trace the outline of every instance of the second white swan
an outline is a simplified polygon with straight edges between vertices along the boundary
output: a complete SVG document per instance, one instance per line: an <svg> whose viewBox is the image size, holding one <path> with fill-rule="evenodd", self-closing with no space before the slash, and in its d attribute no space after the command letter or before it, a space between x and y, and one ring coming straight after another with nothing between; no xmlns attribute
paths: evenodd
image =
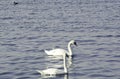
<svg viewBox="0 0 120 79"><path fill-rule="evenodd" d="M51 50L47 51L49 50L44 50L46 54L47 52L47 55L50 55L57 56L66 54L71 56L72 54L71 45L76 45L77 46L76 42L74 41L76 40L71 40L68 44L68 51L65 50L60 48L55 49Z"/></svg>

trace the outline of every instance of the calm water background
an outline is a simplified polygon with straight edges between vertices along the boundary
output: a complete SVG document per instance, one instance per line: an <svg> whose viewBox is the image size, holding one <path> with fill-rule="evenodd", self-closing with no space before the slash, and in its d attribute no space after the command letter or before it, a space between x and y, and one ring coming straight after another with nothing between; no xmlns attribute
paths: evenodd
<svg viewBox="0 0 120 79"><path fill-rule="evenodd" d="M45 69L50 66L54 67L61 63L61 60L52 60L45 55L43 49L51 49L55 47L61 47L67 50L67 44L69 40L74 39L78 42L78 47L73 47L73 54L74 54L72 63L73 63L69 69L69 73L68 78L71 79L120 79L120 0L0 0L0 79L41 79L41 75L36 72L37 69ZM58 76L53 79L64 79L64 76ZM17 6L13 4L14 1L18 2Z"/></svg>

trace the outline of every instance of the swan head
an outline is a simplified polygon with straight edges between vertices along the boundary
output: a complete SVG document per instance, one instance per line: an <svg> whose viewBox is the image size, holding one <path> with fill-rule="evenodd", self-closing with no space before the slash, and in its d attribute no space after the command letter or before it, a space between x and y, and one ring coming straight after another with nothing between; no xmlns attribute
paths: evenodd
<svg viewBox="0 0 120 79"><path fill-rule="evenodd" d="M69 44L77 46L77 44L75 40L71 40L69 43Z"/></svg>

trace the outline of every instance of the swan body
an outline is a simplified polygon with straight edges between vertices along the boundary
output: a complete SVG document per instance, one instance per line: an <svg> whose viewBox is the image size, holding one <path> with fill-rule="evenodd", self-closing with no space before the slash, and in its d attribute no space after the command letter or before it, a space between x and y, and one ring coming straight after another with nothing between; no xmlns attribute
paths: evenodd
<svg viewBox="0 0 120 79"><path fill-rule="evenodd" d="M63 55L63 61L64 59L63 63L64 67L64 71L56 68L51 68L43 70L37 70L37 72L38 72L42 75L47 75L51 76L63 74L67 74L68 73L66 63L66 54Z"/></svg>
<svg viewBox="0 0 120 79"><path fill-rule="evenodd" d="M68 53L69 52L63 49L57 48L58 49L49 50L51 51L45 50L44 50L47 55L62 55L66 53L67 55Z"/></svg>
<svg viewBox="0 0 120 79"><path fill-rule="evenodd" d="M68 51L65 50L60 48L55 49L48 51L49 50L44 50L47 55L54 55L54 56L58 55L62 55L67 54L68 55L72 55L71 45L77 45L75 41L73 40L71 40L68 44Z"/></svg>

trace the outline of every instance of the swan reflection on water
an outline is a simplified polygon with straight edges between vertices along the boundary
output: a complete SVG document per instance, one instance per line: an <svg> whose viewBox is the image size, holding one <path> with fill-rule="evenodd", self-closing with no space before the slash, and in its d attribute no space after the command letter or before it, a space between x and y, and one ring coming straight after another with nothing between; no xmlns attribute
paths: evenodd
<svg viewBox="0 0 120 79"><path fill-rule="evenodd" d="M68 59L68 63L67 68L71 68L70 67L72 64L72 57L69 57Z"/></svg>
<svg viewBox="0 0 120 79"><path fill-rule="evenodd" d="M72 63L72 59L71 58L69 59L68 57L68 60L65 53L62 58L64 59L62 59L63 61L62 60L63 64L60 65L60 68L59 65L54 65L57 66L59 67L53 67L55 66L53 65L52 64L52 68L48 68L44 70L37 70L38 73L40 73L42 78L46 78L53 77L62 76L63 75L64 76L65 74L65 79L68 79L67 75L68 77L68 69ZM50 60L50 62L51 62L51 61ZM66 62L67 61L69 62Z"/></svg>
<svg viewBox="0 0 120 79"><path fill-rule="evenodd" d="M64 58L62 57L64 56L48 56L50 55L46 56L46 58L44 59L46 59L50 62L56 62L57 64L58 65L54 64L54 67L58 67L58 68L62 67L62 64L58 64L58 62L59 61ZM67 57L67 56L66 54L66 59L67 63L66 61L67 67L68 69L72 64L72 56ZM51 66L50 63L48 67ZM59 60L57 61L55 60ZM52 65L53 67L53 64Z"/></svg>
<svg viewBox="0 0 120 79"><path fill-rule="evenodd" d="M42 76L38 79L45 78L54 78L61 77L65 77L62 79L69 79L69 75L67 74L63 74L59 75L40 75Z"/></svg>

